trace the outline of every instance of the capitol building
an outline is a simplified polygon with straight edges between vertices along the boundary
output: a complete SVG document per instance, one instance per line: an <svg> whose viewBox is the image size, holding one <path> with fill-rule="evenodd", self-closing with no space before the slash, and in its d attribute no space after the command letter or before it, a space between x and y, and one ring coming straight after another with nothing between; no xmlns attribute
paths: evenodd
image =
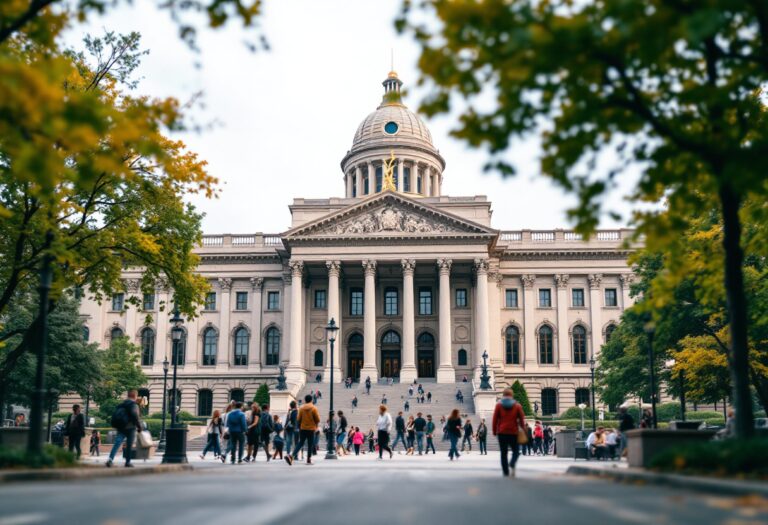
<svg viewBox="0 0 768 525"><path fill-rule="evenodd" d="M498 230L492 222L492 203L484 196L450 196L442 193L446 164L422 119L403 104L400 95L402 81L392 71L384 81L382 103L359 124L349 149L341 159L340 196L321 199L295 198L290 207L292 223L284 233L206 234L197 250L201 260L198 270L212 285L199 316L184 323L185 335L180 345L178 375L181 409L202 416L234 399L250 400L261 383L275 384L282 364L292 393L297 393L307 383L331 378L329 347L324 328L332 318L340 327L334 347L334 380L346 377L446 383L478 379L485 352L494 388L500 389L519 379L543 415L557 414L582 402L589 404L590 363L632 302L628 292L633 276L627 260L633 249L626 244L632 232L625 229L601 230L588 240L569 230ZM80 310L91 341L107 347L113 338L125 336L141 348L141 364L150 380L141 394L148 398L151 412L160 411L163 397L163 360L171 355L170 316L158 306L172 302L172 290L159 281L154 294L142 294L140 310L129 304L129 296L139 295L140 269L125 269L125 291L100 304L86 299Z"/></svg>

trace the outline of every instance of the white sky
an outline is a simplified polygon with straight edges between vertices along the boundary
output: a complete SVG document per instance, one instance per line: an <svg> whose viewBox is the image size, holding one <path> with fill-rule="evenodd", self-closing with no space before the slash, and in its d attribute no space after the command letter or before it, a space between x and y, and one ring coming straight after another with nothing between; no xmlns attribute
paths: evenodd
<svg viewBox="0 0 768 525"><path fill-rule="evenodd" d="M204 233L281 232L291 224L288 206L295 197L319 198L343 195L344 187L339 162L349 148L359 122L381 102L382 82L390 68L390 49L394 49L395 69L411 92L405 103L415 111L420 96L415 92L418 48L410 36L398 37L392 24L401 0L266 0L261 26L271 46L270 52L249 52L243 42L248 37L235 22L218 31L202 30L198 42L203 52L195 54L178 38L176 28L166 12L157 11L149 0L134 0L134 4L91 20L87 31L97 35L102 28L125 33L134 30L142 34L142 47L150 50L138 72L142 79L138 92L187 100L195 93L203 92L204 107L194 113L195 120L217 123L210 131L182 136L191 149L209 162L209 171L221 181L218 200L195 199L196 206L205 213ZM487 195L493 203L495 229L568 228L565 211L575 200L538 175L535 147L523 143L510 153L520 169L517 177L504 180L497 173L484 174L481 168L487 157L484 152L471 150L448 135L456 115L427 121L435 143L446 160L443 195ZM609 202L625 215L630 207L614 194ZM77 43L86 29L79 25L68 39ZM606 217L602 227L618 226Z"/></svg>

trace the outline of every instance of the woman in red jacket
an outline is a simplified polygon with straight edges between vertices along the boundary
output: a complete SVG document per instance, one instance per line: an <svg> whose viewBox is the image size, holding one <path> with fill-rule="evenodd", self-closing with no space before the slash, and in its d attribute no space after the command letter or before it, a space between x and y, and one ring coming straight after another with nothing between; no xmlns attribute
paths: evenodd
<svg viewBox="0 0 768 525"><path fill-rule="evenodd" d="M498 437L501 454L501 464L504 476L515 477L515 467L519 456L518 435L518 429L525 429L525 423L524 414L521 405L514 399L512 390L508 388L503 391L503 397L497 404L494 410L492 422L492 431L494 435ZM509 451L510 447L512 452L512 456L511 465L509 462Z"/></svg>

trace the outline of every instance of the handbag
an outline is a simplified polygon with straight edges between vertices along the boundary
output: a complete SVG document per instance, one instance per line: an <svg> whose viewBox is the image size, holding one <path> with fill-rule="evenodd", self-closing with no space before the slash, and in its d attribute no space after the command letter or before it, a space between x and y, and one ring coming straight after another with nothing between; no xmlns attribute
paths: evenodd
<svg viewBox="0 0 768 525"><path fill-rule="evenodd" d="M528 438L527 433L525 429L525 427L520 427L518 430L517 437L517 441L518 445L524 445L528 443Z"/></svg>
<svg viewBox="0 0 768 525"><path fill-rule="evenodd" d="M145 430L138 433L137 438L138 436L138 444L143 448L148 448L152 446L153 442L152 437L150 431Z"/></svg>

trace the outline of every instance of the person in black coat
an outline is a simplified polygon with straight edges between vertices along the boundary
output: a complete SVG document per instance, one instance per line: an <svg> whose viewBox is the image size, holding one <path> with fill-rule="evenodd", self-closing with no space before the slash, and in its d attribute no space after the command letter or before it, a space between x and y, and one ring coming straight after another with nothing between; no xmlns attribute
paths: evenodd
<svg viewBox="0 0 768 525"><path fill-rule="evenodd" d="M70 452L76 451L76 456L78 460L81 455L81 439L86 435L85 428L85 420L84 416L80 411L80 406L76 403L72 408L72 412L67 418L65 425L65 434L69 439L69 444L68 448Z"/></svg>

